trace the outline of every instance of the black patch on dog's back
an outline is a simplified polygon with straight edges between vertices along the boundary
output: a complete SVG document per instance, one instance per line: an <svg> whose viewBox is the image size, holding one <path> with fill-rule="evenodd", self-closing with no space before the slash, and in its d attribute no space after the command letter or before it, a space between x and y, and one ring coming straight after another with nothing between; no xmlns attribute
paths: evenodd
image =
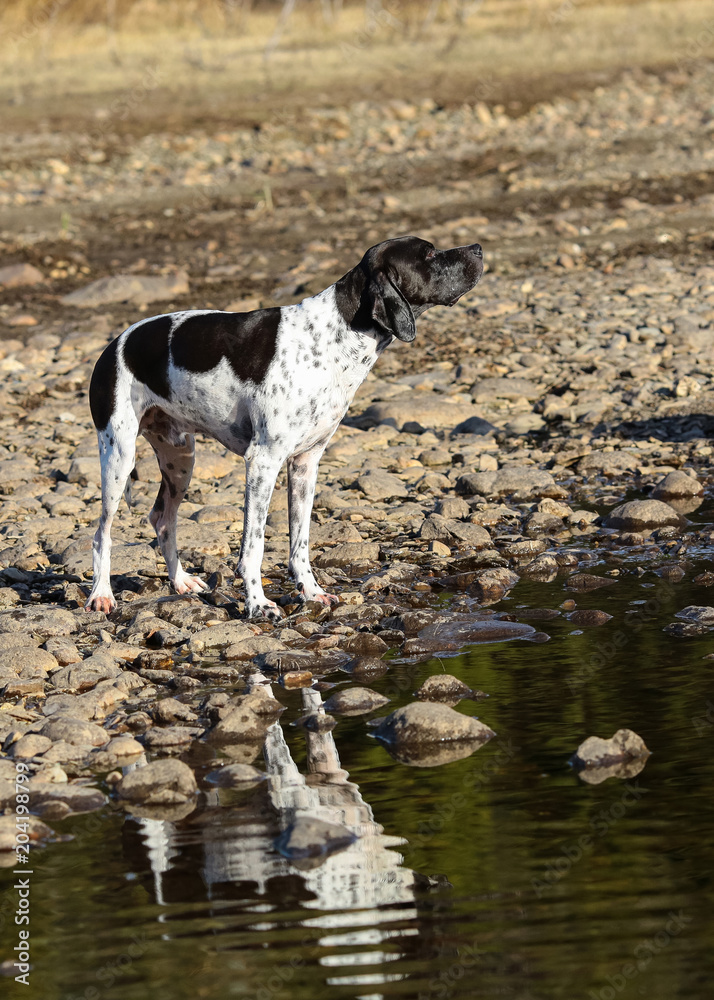
<svg viewBox="0 0 714 1000"><path fill-rule="evenodd" d="M281 314L281 308L274 307L247 313L233 313L219 312L201 315L189 316L178 325L174 331L171 344L171 355L174 363L177 367L196 373L203 373L215 368L223 356L227 358L236 376L240 379L258 384L262 382L275 354L277 335Z"/></svg>
<svg viewBox="0 0 714 1000"><path fill-rule="evenodd" d="M89 399L91 414L97 430L102 431L107 427L115 407L117 375L117 353L118 339L114 339L105 349L96 363L91 377L89 391Z"/></svg>
<svg viewBox="0 0 714 1000"><path fill-rule="evenodd" d="M141 323L127 335L123 348L123 356L126 365L136 379L144 384L157 395L169 400L171 393L168 371L168 346L172 320L171 315L162 315Z"/></svg>

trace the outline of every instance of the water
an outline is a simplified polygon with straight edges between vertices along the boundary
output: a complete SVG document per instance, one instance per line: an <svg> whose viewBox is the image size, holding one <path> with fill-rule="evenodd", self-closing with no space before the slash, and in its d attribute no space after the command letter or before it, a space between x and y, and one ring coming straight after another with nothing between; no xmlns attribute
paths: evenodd
<svg viewBox="0 0 714 1000"><path fill-rule="evenodd" d="M606 609L614 618L602 627L578 630L563 618L533 623L552 637L544 645L520 640L472 648L454 657L418 664L398 663L373 686L403 704L425 677L444 668L492 696L485 702L462 702L459 710L478 715L499 734L470 757L435 768L410 767L393 760L360 719L343 719L331 735L310 736L288 723L303 712L302 692L278 692L288 709L268 740L270 767L281 775L272 798L267 784L244 791L217 790L209 785L198 809L177 823L133 819L115 807L51 824L73 839L33 852L31 989L7 981L4 991L51 1000L178 1000L213 997L307 1000L323 998L603 998L646 996L651 1000L711 998L714 973L711 888L714 869L714 660L714 634L682 639L661 630L685 604L712 604L711 592L691 582L701 564L675 585L651 573L622 575L614 587L576 596L564 592L562 579L547 585L522 581L500 607L518 619L520 606L556 608L571 595L581 608ZM350 848L307 870L290 864L271 846L280 829L280 803L296 795L320 804L324 815L360 823L363 836ZM624 726L642 735L653 754L638 777L588 785L567 764L573 751L587 735L610 736ZM202 778L215 764L215 751L199 744L184 757ZM7 918L10 889L5 890L3 938L15 933Z"/></svg>

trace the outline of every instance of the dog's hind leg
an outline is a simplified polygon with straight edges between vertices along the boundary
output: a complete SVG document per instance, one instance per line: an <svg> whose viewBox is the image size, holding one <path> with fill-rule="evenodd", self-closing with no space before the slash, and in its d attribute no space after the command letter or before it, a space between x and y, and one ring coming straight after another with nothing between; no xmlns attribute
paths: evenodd
<svg viewBox="0 0 714 1000"><path fill-rule="evenodd" d="M98 438L101 468L102 508L99 523L93 542L93 583L91 591L84 610L109 613L116 605L110 581L111 541L111 526L129 477L134 466L136 437L138 432L138 422L132 409L128 408L119 416L113 416L103 430L98 430Z"/></svg>
<svg viewBox="0 0 714 1000"><path fill-rule="evenodd" d="M188 574L183 568L178 554L177 539L177 515L179 506L187 491L193 470L195 454L195 437L188 433L172 433L171 427L162 425L160 429L153 427L144 430L143 434L153 448L160 468L162 480L149 519L156 532L159 546L166 563L171 584L178 594L197 593L209 590L208 586L199 578Z"/></svg>

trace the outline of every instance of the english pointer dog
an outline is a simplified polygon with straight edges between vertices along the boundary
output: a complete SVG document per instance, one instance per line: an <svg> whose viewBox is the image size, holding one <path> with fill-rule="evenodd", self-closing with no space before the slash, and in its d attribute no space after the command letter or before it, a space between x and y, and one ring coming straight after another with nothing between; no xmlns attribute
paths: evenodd
<svg viewBox="0 0 714 1000"><path fill-rule="evenodd" d="M318 586L309 562L309 530L319 460L357 390L384 349L396 338L409 343L416 337L415 319L431 305L452 305L476 284L484 271L480 244L440 250L425 240L410 236L383 241L367 251L360 263L327 289L297 304L240 313L193 309L139 320L108 345L95 366L89 392L91 412L97 430L101 463L102 511L93 544L93 585L85 609L109 613L117 605L110 584L111 525L134 465L136 436L143 433L157 456L162 480L150 516L173 588L179 594L206 591L206 583L183 570L176 545L177 511L190 483L194 461L194 433L208 434L246 460L244 525L238 569L246 587L245 616L281 618L277 605L265 597L261 581L265 526L270 500L280 468L287 460L290 545L289 569L303 598L330 605L338 600Z"/></svg>

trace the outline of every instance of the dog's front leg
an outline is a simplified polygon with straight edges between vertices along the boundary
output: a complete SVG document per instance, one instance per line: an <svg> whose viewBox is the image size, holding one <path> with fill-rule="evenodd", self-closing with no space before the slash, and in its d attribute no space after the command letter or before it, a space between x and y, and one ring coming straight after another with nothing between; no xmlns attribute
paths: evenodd
<svg viewBox="0 0 714 1000"><path fill-rule="evenodd" d="M270 501L279 470L284 460L284 456L277 456L264 446L246 454L246 480L243 533L238 571L243 579L246 592L245 613L247 618L260 617L276 620L282 618L282 613L276 604L266 598L262 587L261 568L264 551L264 534Z"/></svg>
<svg viewBox="0 0 714 1000"><path fill-rule="evenodd" d="M338 602L338 596L325 593L315 579L310 565L309 554L309 540L310 524L319 462L325 447L323 443L299 455L293 455L288 461L288 492L290 547L289 570L296 582L297 588L303 595L306 600L316 600L328 606Z"/></svg>

